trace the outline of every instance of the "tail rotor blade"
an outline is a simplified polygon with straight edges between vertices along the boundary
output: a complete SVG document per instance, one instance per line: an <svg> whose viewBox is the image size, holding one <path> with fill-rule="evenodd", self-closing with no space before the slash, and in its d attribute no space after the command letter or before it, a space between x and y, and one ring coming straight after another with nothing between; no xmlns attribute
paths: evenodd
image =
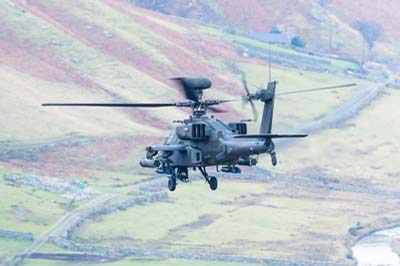
<svg viewBox="0 0 400 266"><path fill-rule="evenodd" d="M256 109L255 105L252 98L253 98L253 96L250 92L248 85L246 76L245 72L243 72L241 78L244 90L245 90L246 94L247 95L242 98L242 107L245 107L249 102L251 105L252 111L253 113L254 121L257 121L258 119L258 113Z"/></svg>
<svg viewBox="0 0 400 266"><path fill-rule="evenodd" d="M246 95L249 96L250 94L250 92L248 86L245 72L243 72L242 75L241 79L243 84L243 86L246 92Z"/></svg>
<svg viewBox="0 0 400 266"><path fill-rule="evenodd" d="M257 110L253 101L250 101L251 106L254 118L254 121L257 122L258 120L258 114Z"/></svg>

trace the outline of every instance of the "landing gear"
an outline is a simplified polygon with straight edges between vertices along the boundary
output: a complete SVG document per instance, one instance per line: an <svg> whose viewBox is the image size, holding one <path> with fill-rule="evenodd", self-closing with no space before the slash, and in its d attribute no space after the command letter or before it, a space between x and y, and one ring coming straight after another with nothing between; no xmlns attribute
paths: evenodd
<svg viewBox="0 0 400 266"><path fill-rule="evenodd" d="M267 148L267 152L271 155L271 162L273 166L276 166L278 162L277 159L275 150L275 146L273 142L271 140L268 145L267 143L268 150Z"/></svg>
<svg viewBox="0 0 400 266"><path fill-rule="evenodd" d="M209 179L209 185L211 190L214 191L218 188L218 182L216 177L212 176Z"/></svg>
<svg viewBox="0 0 400 266"><path fill-rule="evenodd" d="M176 175L175 174L171 176L170 175L168 183L168 187L171 192L175 191L177 183Z"/></svg>
<svg viewBox="0 0 400 266"><path fill-rule="evenodd" d="M218 182L217 178L213 176L209 176L207 172L206 171L205 167L199 167L199 169L206 181L209 185L211 190L213 191L217 190L218 186Z"/></svg>
<svg viewBox="0 0 400 266"><path fill-rule="evenodd" d="M277 160L276 153L274 152L272 153L271 154L271 161L273 166L276 166L277 164Z"/></svg>
<svg viewBox="0 0 400 266"><path fill-rule="evenodd" d="M170 170L171 174L172 173L168 181L168 187L171 192L175 191L176 190L177 182L178 178L181 181L186 183L189 182L188 169L186 168L178 168L176 174L174 169Z"/></svg>

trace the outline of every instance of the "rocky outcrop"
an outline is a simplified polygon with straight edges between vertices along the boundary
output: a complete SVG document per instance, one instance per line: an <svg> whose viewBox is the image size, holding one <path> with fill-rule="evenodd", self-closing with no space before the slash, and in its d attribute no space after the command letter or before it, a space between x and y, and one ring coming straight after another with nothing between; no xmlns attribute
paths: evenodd
<svg viewBox="0 0 400 266"><path fill-rule="evenodd" d="M77 200L82 200L92 198L96 193L94 190L87 186L87 184L79 180L75 179L62 179L54 178L43 176L29 175L25 175L7 174L3 176L6 183L21 186L19 185L29 186L34 188L43 190L55 193L60 195L65 198Z"/></svg>

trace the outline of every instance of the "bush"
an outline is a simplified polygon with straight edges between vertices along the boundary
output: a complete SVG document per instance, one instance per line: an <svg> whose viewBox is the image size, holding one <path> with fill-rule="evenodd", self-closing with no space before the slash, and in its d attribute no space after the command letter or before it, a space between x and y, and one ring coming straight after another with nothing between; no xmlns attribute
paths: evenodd
<svg viewBox="0 0 400 266"><path fill-rule="evenodd" d="M279 29L275 27L271 29L270 32L271 33L275 34L279 34L283 32Z"/></svg>
<svg viewBox="0 0 400 266"><path fill-rule="evenodd" d="M307 45L306 44L299 36L296 36L291 39L291 45L294 47L303 48Z"/></svg>

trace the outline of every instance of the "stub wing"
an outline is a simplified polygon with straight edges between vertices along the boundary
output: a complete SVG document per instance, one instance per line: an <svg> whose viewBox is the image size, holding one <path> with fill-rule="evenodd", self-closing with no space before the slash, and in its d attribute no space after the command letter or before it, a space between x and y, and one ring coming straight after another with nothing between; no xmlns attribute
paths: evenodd
<svg viewBox="0 0 400 266"><path fill-rule="evenodd" d="M239 135L235 135L234 138L243 139L268 139L287 138L304 138L308 136L308 134L301 133L295 134L275 134L270 133L266 134L257 134Z"/></svg>
<svg viewBox="0 0 400 266"><path fill-rule="evenodd" d="M164 145L162 146L151 146L147 148L147 150L154 151L164 151L168 152L179 151L187 151L187 146L185 145Z"/></svg>

